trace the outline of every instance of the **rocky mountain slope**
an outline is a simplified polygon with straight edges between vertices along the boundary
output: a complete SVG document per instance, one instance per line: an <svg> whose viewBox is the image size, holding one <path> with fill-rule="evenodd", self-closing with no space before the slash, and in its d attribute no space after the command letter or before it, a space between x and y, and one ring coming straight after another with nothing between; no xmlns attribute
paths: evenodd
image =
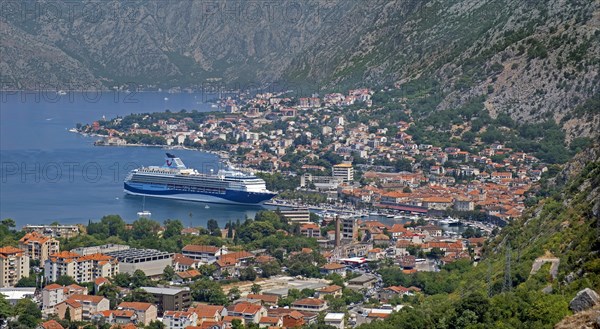
<svg viewBox="0 0 600 329"><path fill-rule="evenodd" d="M255 86L276 81L280 88L300 89L306 93L357 86L407 86L434 102L436 110L445 110L464 103L476 96L485 95L485 105L492 116L506 111L516 120L533 122L549 118L562 123L569 139L576 136L596 136L600 128L599 102L600 84L600 4L593 0L499 0L474 0L368 1L324 0L267 2L221 1L152 1L148 2L92 1L82 2L31 0L4 3L0 25L1 58L0 65L5 89L70 87L75 89L109 87L126 83L148 86L200 86L218 81L230 88Z"/></svg>

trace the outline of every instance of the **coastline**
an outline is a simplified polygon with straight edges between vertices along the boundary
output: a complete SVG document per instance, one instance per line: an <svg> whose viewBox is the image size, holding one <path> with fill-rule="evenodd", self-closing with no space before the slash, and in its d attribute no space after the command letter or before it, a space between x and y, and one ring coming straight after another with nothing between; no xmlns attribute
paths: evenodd
<svg viewBox="0 0 600 329"><path fill-rule="evenodd" d="M142 147L161 148L167 150L179 150L196 151L211 154L218 156L220 160L225 161L229 161L229 155L224 151L219 151L207 150L196 148L188 147L181 145L176 145L172 146L168 145L142 144L130 144L132 143L116 144L107 143L104 141L112 136L90 133L86 133L79 131L75 128L72 128L67 131L78 134L84 137L92 137L96 138L105 139L102 141L98 140L94 142L94 146L113 147Z"/></svg>

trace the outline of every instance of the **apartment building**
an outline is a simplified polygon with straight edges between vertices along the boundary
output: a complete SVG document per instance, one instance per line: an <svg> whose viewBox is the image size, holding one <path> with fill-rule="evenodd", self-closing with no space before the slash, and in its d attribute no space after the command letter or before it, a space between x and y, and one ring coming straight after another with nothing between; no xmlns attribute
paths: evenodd
<svg viewBox="0 0 600 329"><path fill-rule="evenodd" d="M94 282L95 279L101 277L109 278L114 276L119 273L118 261L114 258L110 256L102 254L91 254L83 256L72 252L65 251L51 255L44 265L46 282L55 282L61 276L67 275L73 278L77 283L90 282Z"/></svg>
<svg viewBox="0 0 600 329"><path fill-rule="evenodd" d="M110 309L110 304L108 299L102 296L84 295L76 294L71 296L67 301L74 301L80 304L82 309L82 320L90 320L94 314L99 312L106 311Z"/></svg>
<svg viewBox="0 0 600 329"><path fill-rule="evenodd" d="M8 246L0 248L0 288L9 287L14 287L19 280L23 277L29 277L29 258L24 251L18 248Z"/></svg>
<svg viewBox="0 0 600 329"><path fill-rule="evenodd" d="M142 290L153 295L154 299L154 303L158 309L158 315L162 314L167 311L181 311L191 306L192 299L189 288L158 287L141 287Z"/></svg>
<svg viewBox="0 0 600 329"><path fill-rule="evenodd" d="M19 248L25 251L25 253L31 260L35 260L39 261L42 266L51 254L59 253L59 241L51 237L44 236L44 235L34 231L26 234L19 241Z"/></svg>
<svg viewBox="0 0 600 329"><path fill-rule="evenodd" d="M343 164L338 164L333 166L332 171L332 176L334 177L338 177L342 179L344 183L350 183L354 181L354 171L352 165L348 163L341 163Z"/></svg>
<svg viewBox="0 0 600 329"><path fill-rule="evenodd" d="M42 289L42 297L43 309L47 309L52 308L56 305L63 302L73 295L84 295L88 293L87 288L74 284L68 286L64 286L57 284L50 284Z"/></svg>

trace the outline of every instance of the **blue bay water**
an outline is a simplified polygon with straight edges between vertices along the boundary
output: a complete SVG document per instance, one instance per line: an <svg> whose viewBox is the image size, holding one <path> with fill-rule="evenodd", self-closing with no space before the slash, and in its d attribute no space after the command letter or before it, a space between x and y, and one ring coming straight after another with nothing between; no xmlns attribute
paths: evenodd
<svg viewBox="0 0 600 329"><path fill-rule="evenodd" d="M186 110L211 111L210 104L205 102L202 94L135 93L131 94L110 92L99 94L70 93L60 96L53 92L41 93L0 93L0 219L13 218L19 227L28 224L42 224L57 221L64 224L86 223L90 220L97 220L106 214L118 214L128 222L135 220L142 207L142 198L124 195L122 183L128 171L140 165L162 165L165 150L158 148L136 147L97 147L92 144L97 138L83 136L67 131L78 123L90 123L104 116L108 119L133 113ZM205 226L208 219L216 219L222 228L226 222L253 216L259 208L145 198L145 209L152 212L151 218L160 221L167 219L179 219L187 226ZM219 165L216 155L196 151L170 150L180 156L188 166L205 171Z"/></svg>

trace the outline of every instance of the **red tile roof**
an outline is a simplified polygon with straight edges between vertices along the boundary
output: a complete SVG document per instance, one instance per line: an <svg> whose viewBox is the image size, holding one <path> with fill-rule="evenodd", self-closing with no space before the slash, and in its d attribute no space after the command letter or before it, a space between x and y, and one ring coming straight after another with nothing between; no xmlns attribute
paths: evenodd
<svg viewBox="0 0 600 329"><path fill-rule="evenodd" d="M153 304L149 303L141 302L122 302L116 307L126 309L142 310L144 311L149 309Z"/></svg>
<svg viewBox="0 0 600 329"><path fill-rule="evenodd" d="M41 325L44 329L64 329L64 327L54 320L48 320L50 321L43 322Z"/></svg>

